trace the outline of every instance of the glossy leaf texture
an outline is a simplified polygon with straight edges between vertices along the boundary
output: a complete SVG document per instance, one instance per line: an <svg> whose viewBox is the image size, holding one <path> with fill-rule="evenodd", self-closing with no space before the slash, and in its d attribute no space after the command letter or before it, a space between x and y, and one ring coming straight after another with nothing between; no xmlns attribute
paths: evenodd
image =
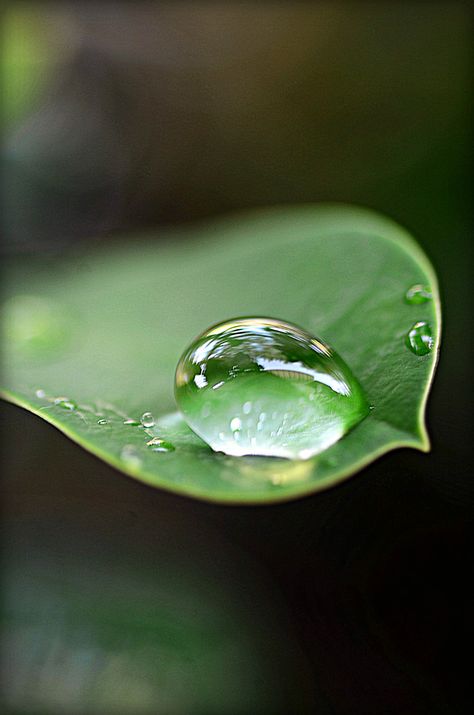
<svg viewBox="0 0 474 715"><path fill-rule="evenodd" d="M226 503L260 503L290 499L324 489L352 475L383 454L400 446L429 450L425 421L426 401L436 365L440 339L440 304L436 275L418 244L394 222L365 209L335 204L257 210L184 230L171 230L159 236L144 236L53 262L24 260L7 268L4 295L4 397L47 420L86 449L123 472L150 485L202 499ZM333 346L357 376L371 405L370 415L337 443L311 460L299 461L259 457L233 457L214 452L189 429L176 411L173 395L174 370L185 345L208 326L237 315L265 315L296 323ZM422 356L407 348L407 336L414 323L428 323L433 341ZM426 287L431 298L421 303L407 303L406 292L418 284ZM139 420L147 411L154 416L154 425ZM175 449L159 449L161 441Z"/></svg>

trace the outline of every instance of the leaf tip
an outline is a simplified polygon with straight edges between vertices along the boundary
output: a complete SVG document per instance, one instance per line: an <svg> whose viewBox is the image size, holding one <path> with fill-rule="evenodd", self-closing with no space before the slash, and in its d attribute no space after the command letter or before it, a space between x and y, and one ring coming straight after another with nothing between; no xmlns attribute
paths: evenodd
<svg viewBox="0 0 474 715"><path fill-rule="evenodd" d="M431 441L425 425L426 424L422 423L419 430L418 440L416 444L416 448L423 453L427 453L431 451Z"/></svg>

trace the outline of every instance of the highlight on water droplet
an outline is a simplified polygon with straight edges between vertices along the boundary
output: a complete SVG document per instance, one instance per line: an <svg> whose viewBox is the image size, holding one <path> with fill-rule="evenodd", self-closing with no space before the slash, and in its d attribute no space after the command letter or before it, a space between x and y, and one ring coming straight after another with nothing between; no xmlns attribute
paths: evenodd
<svg viewBox="0 0 474 715"><path fill-rule="evenodd" d="M147 447L151 448L153 451L160 452L167 452L174 451L175 448L173 444L161 438L157 437L153 437L152 439L147 442Z"/></svg>
<svg viewBox="0 0 474 715"><path fill-rule="evenodd" d="M432 350L434 342L430 325L425 321L417 321L408 332L406 338L406 345L415 355L422 356L427 354Z"/></svg>
<svg viewBox="0 0 474 715"><path fill-rule="evenodd" d="M415 284L408 289L405 295L405 300L408 304L415 305L422 304L432 300L432 294L429 287L419 284Z"/></svg>
<svg viewBox="0 0 474 715"><path fill-rule="evenodd" d="M368 404L360 384L342 358L324 342L297 326L277 319L256 317L232 319L212 327L192 342L180 358L176 372L175 393L178 407L191 428L215 450L236 456L260 455L298 459L307 459L324 450L337 441L368 414Z"/></svg>
<svg viewBox="0 0 474 715"><path fill-rule="evenodd" d="M24 353L38 357L43 355L50 356L63 347L67 341L70 333L69 324L64 310L61 306L42 296L24 294L20 294L9 299L2 307L2 322L5 339Z"/></svg>
<svg viewBox="0 0 474 715"><path fill-rule="evenodd" d="M231 420L230 425L230 427L233 433L241 429L241 421L239 417L235 417Z"/></svg>
<svg viewBox="0 0 474 715"><path fill-rule="evenodd" d="M141 415L140 421L143 427L148 428L149 428L153 427L155 423L153 415L149 412L146 412Z"/></svg>
<svg viewBox="0 0 474 715"><path fill-rule="evenodd" d="M127 418L129 419L125 419L123 422L124 425L133 426L138 426L142 423L141 422L137 420L132 418Z"/></svg>
<svg viewBox="0 0 474 715"><path fill-rule="evenodd" d="M134 445L128 444L123 447L120 455L121 459L129 468L133 469L137 469L141 466L142 460L139 455L137 449Z"/></svg>
<svg viewBox="0 0 474 715"><path fill-rule="evenodd" d="M40 399L45 399L47 396L47 394L45 390L41 388L38 388L35 392L36 397Z"/></svg>

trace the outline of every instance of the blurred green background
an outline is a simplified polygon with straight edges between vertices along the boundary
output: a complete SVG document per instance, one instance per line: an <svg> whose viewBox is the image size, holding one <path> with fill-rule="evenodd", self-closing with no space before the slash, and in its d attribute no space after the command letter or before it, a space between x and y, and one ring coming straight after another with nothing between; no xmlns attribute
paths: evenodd
<svg viewBox="0 0 474 715"><path fill-rule="evenodd" d="M415 235L438 270L444 302L444 345L427 418L434 448L429 456L403 451L390 454L341 487L291 504L250 508L216 507L157 492L122 477L31 416L11 406L3 406L6 461L4 560L6 636L4 707L11 713L198 713L461 713L467 705L467 667L458 644L466 637L470 592L472 496L468 399L471 382L469 269L471 256L470 157L472 106L472 44L469 5L461 2L341 2L9 3L2 13L3 253L31 260L48 255L53 272L60 257L125 240L167 224L181 224L248 207L331 200L363 204L391 216Z"/></svg>

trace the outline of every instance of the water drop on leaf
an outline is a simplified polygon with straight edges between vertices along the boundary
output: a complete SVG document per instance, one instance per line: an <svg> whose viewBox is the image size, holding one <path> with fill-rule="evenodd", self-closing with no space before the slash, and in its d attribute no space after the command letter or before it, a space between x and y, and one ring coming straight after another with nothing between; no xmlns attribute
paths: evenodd
<svg viewBox="0 0 474 715"><path fill-rule="evenodd" d="M419 321L412 326L412 327L409 331L406 338L406 345L415 355L420 356L426 355L432 350L433 344L433 339L430 324L424 321Z"/></svg>
<svg viewBox="0 0 474 715"><path fill-rule="evenodd" d="M216 451L222 451L234 456L259 455L306 459L322 451L338 440L368 414L368 405L360 385L345 362L327 344L295 325L271 318L238 318L213 326L194 341L184 352L177 366L175 392L178 406L191 428Z"/></svg>
<svg viewBox="0 0 474 715"><path fill-rule="evenodd" d="M415 305L426 303L432 299L432 295L429 288L420 284L416 284L408 289L405 295L405 300L408 304Z"/></svg>
<svg viewBox="0 0 474 715"><path fill-rule="evenodd" d="M72 411L76 409L77 408L77 404L72 400L71 400L67 397L58 397L54 399L54 404L64 409Z"/></svg>
<svg viewBox="0 0 474 715"><path fill-rule="evenodd" d="M167 452L174 451L176 447L169 442L158 437L154 437L149 441L147 443L147 447L151 448L153 451L162 452Z"/></svg>
<svg viewBox="0 0 474 715"><path fill-rule="evenodd" d="M150 428L154 426L154 419L153 415L149 412L144 412L146 413L143 413L140 419L142 426L146 428Z"/></svg>

